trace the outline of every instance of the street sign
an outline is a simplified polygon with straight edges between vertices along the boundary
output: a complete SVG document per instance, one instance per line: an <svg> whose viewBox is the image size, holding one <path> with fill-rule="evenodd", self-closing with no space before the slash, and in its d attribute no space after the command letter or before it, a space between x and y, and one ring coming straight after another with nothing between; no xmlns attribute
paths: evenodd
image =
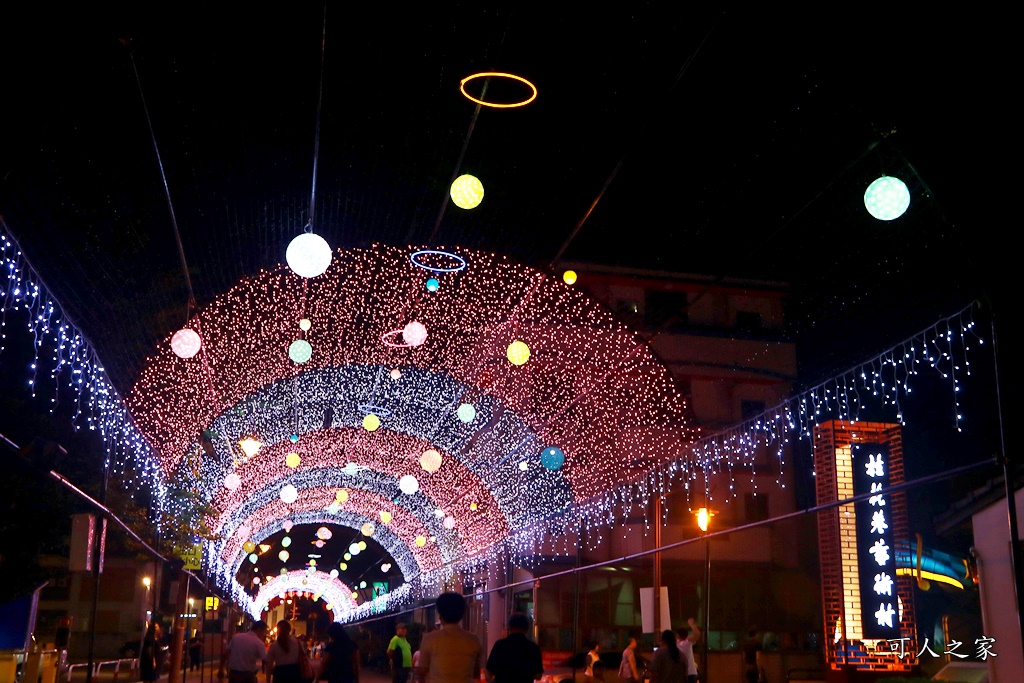
<svg viewBox="0 0 1024 683"><path fill-rule="evenodd" d="M209 596L205 600L205 607L207 612L212 611L217 611L219 608L219 597Z"/></svg>
<svg viewBox="0 0 1024 683"><path fill-rule="evenodd" d="M197 570L201 569L202 551L202 546L200 542L189 547L179 549L178 554L184 563L183 569L190 570Z"/></svg>

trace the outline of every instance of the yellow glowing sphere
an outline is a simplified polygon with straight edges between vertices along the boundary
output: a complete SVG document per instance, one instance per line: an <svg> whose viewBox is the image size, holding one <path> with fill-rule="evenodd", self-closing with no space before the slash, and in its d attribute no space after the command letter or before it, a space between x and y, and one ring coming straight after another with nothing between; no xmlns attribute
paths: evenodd
<svg viewBox="0 0 1024 683"><path fill-rule="evenodd" d="M362 540L360 540L357 544L360 550L361 551L366 550L367 546L367 545L366 541Z"/></svg>
<svg viewBox="0 0 1024 683"><path fill-rule="evenodd" d="M577 280L577 273L572 270L566 270L563 274L563 281L568 285L573 285Z"/></svg>
<svg viewBox="0 0 1024 683"><path fill-rule="evenodd" d="M391 522L392 518L392 513L386 510L382 510L379 515L382 523L387 524Z"/></svg>
<svg viewBox="0 0 1024 683"><path fill-rule="evenodd" d="M526 363L530 357L530 350L526 343L516 340L511 343L507 348L507 357L510 362L515 365L520 366Z"/></svg>
<svg viewBox="0 0 1024 683"><path fill-rule="evenodd" d="M450 190L450 194L453 201L459 208L466 209L472 209L478 206L482 201L484 194L484 189L480 180L474 176L465 174L458 177L452 184Z"/></svg>
<svg viewBox="0 0 1024 683"><path fill-rule="evenodd" d="M311 320L304 318L299 321L299 326L302 331L309 331L311 328Z"/></svg>
<svg viewBox="0 0 1024 683"><path fill-rule="evenodd" d="M292 452L287 454L286 459L286 465L290 468L297 468L301 461L300 457L296 452Z"/></svg>
<svg viewBox="0 0 1024 683"><path fill-rule="evenodd" d="M358 598L358 593L354 591L351 594L351 596L354 600Z"/></svg>
<svg viewBox="0 0 1024 683"><path fill-rule="evenodd" d="M478 505L476 502L472 502L470 505L470 509L471 511L475 511L478 509Z"/></svg>
<svg viewBox="0 0 1024 683"><path fill-rule="evenodd" d="M380 426L381 422L379 417L371 413L366 415L363 420L362 425L366 430L371 432L377 430Z"/></svg>
<svg viewBox="0 0 1024 683"><path fill-rule="evenodd" d="M251 542L252 541L248 541L243 544L243 550L247 553L253 553L255 549L255 543Z"/></svg>
<svg viewBox="0 0 1024 683"><path fill-rule="evenodd" d="M347 571L347 564L346 562L342 562L340 563L339 564L339 569L343 571Z"/></svg>
<svg viewBox="0 0 1024 683"><path fill-rule="evenodd" d="M372 536L375 531L375 525L371 522L367 522L362 525L361 530L362 534L366 536Z"/></svg>
<svg viewBox="0 0 1024 683"><path fill-rule="evenodd" d="M422 469L427 472L430 473L436 472L440 467L442 463L442 455L436 450L432 449L428 449L421 454L420 462Z"/></svg>
<svg viewBox="0 0 1024 683"><path fill-rule="evenodd" d="M345 552L347 553L344 553L343 557L345 561L348 561L352 559L352 554L349 552Z"/></svg>
<svg viewBox="0 0 1024 683"><path fill-rule="evenodd" d="M348 493L347 489L339 489L336 493L336 500L341 503L343 503L347 501L349 497L349 493Z"/></svg>
<svg viewBox="0 0 1024 683"><path fill-rule="evenodd" d="M426 539L423 535L418 535L415 539L415 543L417 547L424 547L426 543Z"/></svg>

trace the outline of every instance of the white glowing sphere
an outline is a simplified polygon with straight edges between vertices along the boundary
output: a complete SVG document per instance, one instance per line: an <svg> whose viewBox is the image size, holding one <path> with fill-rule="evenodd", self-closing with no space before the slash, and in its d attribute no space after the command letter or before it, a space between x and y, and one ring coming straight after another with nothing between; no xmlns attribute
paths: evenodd
<svg viewBox="0 0 1024 683"><path fill-rule="evenodd" d="M387 573L385 572L391 571L390 570L392 566L390 563L385 562L380 565L380 567L381 571Z"/></svg>
<svg viewBox="0 0 1024 683"><path fill-rule="evenodd" d="M410 346L416 347L422 345L425 341L428 335L426 327L421 323L417 321L410 321L403 329L402 335L404 342Z"/></svg>
<svg viewBox="0 0 1024 683"><path fill-rule="evenodd" d="M375 525L371 522L367 522L362 525L361 530L362 534L367 537L372 536L375 531Z"/></svg>
<svg viewBox="0 0 1024 683"><path fill-rule="evenodd" d="M187 359L194 357L199 351L201 347L201 341L199 336L194 330L187 328L183 328L174 333L171 339L171 348L173 353L180 358Z"/></svg>
<svg viewBox="0 0 1024 683"><path fill-rule="evenodd" d="M311 322L308 318L304 318L299 320L299 326L302 331L309 331L311 328Z"/></svg>
<svg viewBox="0 0 1024 683"><path fill-rule="evenodd" d="M339 570L337 569L332 569L329 573L330 577L333 578L337 578L339 575Z"/></svg>
<svg viewBox="0 0 1024 683"><path fill-rule="evenodd" d="M285 520L282 524L284 531L289 533L292 528L294 523L290 520Z"/></svg>
<svg viewBox="0 0 1024 683"><path fill-rule="evenodd" d="M318 276L325 272L330 265L332 257L331 247L322 237L313 233L303 233L294 238L287 247L286 254L286 261L290 268L298 275L305 278L310 278Z"/></svg>
<svg viewBox="0 0 1024 683"><path fill-rule="evenodd" d="M392 518L392 513L386 510L381 510L379 516L382 523L387 524L391 522Z"/></svg>
<svg viewBox="0 0 1024 683"><path fill-rule="evenodd" d="M435 472L441 467L442 461L442 456L436 449L429 449L424 451L420 458L420 463L423 470L429 473Z"/></svg>
<svg viewBox="0 0 1024 683"><path fill-rule="evenodd" d="M530 359L530 349L526 343L517 340L512 342L507 348L506 356L511 363L518 366L525 364Z"/></svg>
<svg viewBox="0 0 1024 683"><path fill-rule="evenodd" d="M287 484L280 489L280 499L287 504L292 504L297 500L298 492L295 486L290 484Z"/></svg>
<svg viewBox="0 0 1024 683"><path fill-rule="evenodd" d="M289 359L297 363L304 363L310 360L312 353L312 348L308 341L300 339L291 343L288 350Z"/></svg>
<svg viewBox="0 0 1024 683"><path fill-rule="evenodd" d="M333 535L330 529L324 526L318 528L316 534L317 538L324 541L329 540Z"/></svg>
<svg viewBox="0 0 1024 683"><path fill-rule="evenodd" d="M286 550L281 550L278 554L279 559L283 562L287 562L290 556L289 552Z"/></svg>
<svg viewBox="0 0 1024 683"><path fill-rule="evenodd" d="M450 195L454 203L460 208L469 210L476 207L481 203L484 195L484 189L480 180L474 176L469 174L464 174L455 179L450 188Z"/></svg>
<svg viewBox="0 0 1024 683"><path fill-rule="evenodd" d="M240 476L236 473L232 472L227 475L224 480L223 485L226 489L233 491L239 488L241 484L241 480Z"/></svg>
<svg viewBox="0 0 1024 683"><path fill-rule="evenodd" d="M399 481L399 487L402 492L408 495L414 495L419 489L419 485L415 476L411 475L403 475Z"/></svg>
<svg viewBox="0 0 1024 683"><path fill-rule="evenodd" d="M391 379L396 380L400 379L401 377L401 371L396 368L391 370L389 374L390 374Z"/></svg>
<svg viewBox="0 0 1024 683"><path fill-rule="evenodd" d="M521 472L522 471L526 471L529 469L529 465L528 461L521 461L518 466Z"/></svg>
<svg viewBox="0 0 1024 683"><path fill-rule="evenodd" d="M357 543L351 543L348 549L349 554L353 556L357 555L362 551Z"/></svg>
<svg viewBox="0 0 1024 683"><path fill-rule="evenodd" d="M253 553L248 556L248 558L251 563L256 564L258 560L258 555L257 555Z"/></svg>
<svg viewBox="0 0 1024 683"><path fill-rule="evenodd" d="M443 521L443 525L445 529L453 529L456 525L456 521L454 517L448 516Z"/></svg>
<svg viewBox="0 0 1024 683"><path fill-rule="evenodd" d="M365 580L361 580L359 586L361 589L365 589L367 587L367 583Z"/></svg>
<svg viewBox="0 0 1024 683"><path fill-rule="evenodd" d="M261 583L261 579L259 576L255 576L252 581L253 585L258 585Z"/></svg>
<svg viewBox="0 0 1024 683"><path fill-rule="evenodd" d="M442 509L438 508L434 510L434 516L439 519L443 519L445 517L445 513Z"/></svg>
<svg viewBox="0 0 1024 683"><path fill-rule="evenodd" d="M281 543L282 547L286 548L290 546L292 542L292 539L288 536L284 536L281 541Z"/></svg>
<svg viewBox="0 0 1024 683"><path fill-rule="evenodd" d="M472 404L466 403L462 403L457 410L457 417L464 423L472 422L476 415L476 409Z"/></svg>
<svg viewBox="0 0 1024 683"><path fill-rule="evenodd" d="M881 176L870 184L864 193L864 204L869 213L878 220L891 221L903 215L909 206L910 200L910 194L906 185L900 179L890 176Z"/></svg>
<svg viewBox="0 0 1024 683"><path fill-rule="evenodd" d="M363 419L362 425L366 430L371 432L377 430L380 426L381 422L379 417L371 413L366 415Z"/></svg>

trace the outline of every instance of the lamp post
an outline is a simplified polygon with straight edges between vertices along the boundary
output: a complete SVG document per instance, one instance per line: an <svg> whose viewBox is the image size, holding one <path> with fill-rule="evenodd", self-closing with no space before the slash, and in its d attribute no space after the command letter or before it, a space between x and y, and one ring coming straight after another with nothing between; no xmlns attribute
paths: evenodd
<svg viewBox="0 0 1024 683"><path fill-rule="evenodd" d="M709 649L709 622L710 600L710 573L711 569L710 556L710 540L706 535L709 528L710 520L715 512L706 507L702 507L696 513L698 526L704 539L705 555L704 590L703 657L701 681L707 683L708 679Z"/></svg>

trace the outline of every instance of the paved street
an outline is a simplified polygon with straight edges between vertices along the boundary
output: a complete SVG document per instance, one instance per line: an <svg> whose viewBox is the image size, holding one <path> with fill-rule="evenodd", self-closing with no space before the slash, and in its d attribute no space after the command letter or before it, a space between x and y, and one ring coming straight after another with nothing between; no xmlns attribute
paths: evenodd
<svg viewBox="0 0 1024 683"><path fill-rule="evenodd" d="M98 675L93 675L93 681L100 683L111 683L118 681L125 683L135 683L139 681L137 669L130 668L132 664L127 660L123 660L117 672L113 663L101 666ZM216 683L216 666L208 663L201 671L188 672L185 679L184 683ZM372 670L365 669L361 672L360 683L389 683L391 679L390 675ZM58 683L84 683L87 679L85 666L77 666L72 669L70 677L66 673L58 679ZM167 683L169 677L165 674L158 679L158 683ZM258 683L266 683L261 675ZM319 663L314 659L314 665Z"/></svg>

